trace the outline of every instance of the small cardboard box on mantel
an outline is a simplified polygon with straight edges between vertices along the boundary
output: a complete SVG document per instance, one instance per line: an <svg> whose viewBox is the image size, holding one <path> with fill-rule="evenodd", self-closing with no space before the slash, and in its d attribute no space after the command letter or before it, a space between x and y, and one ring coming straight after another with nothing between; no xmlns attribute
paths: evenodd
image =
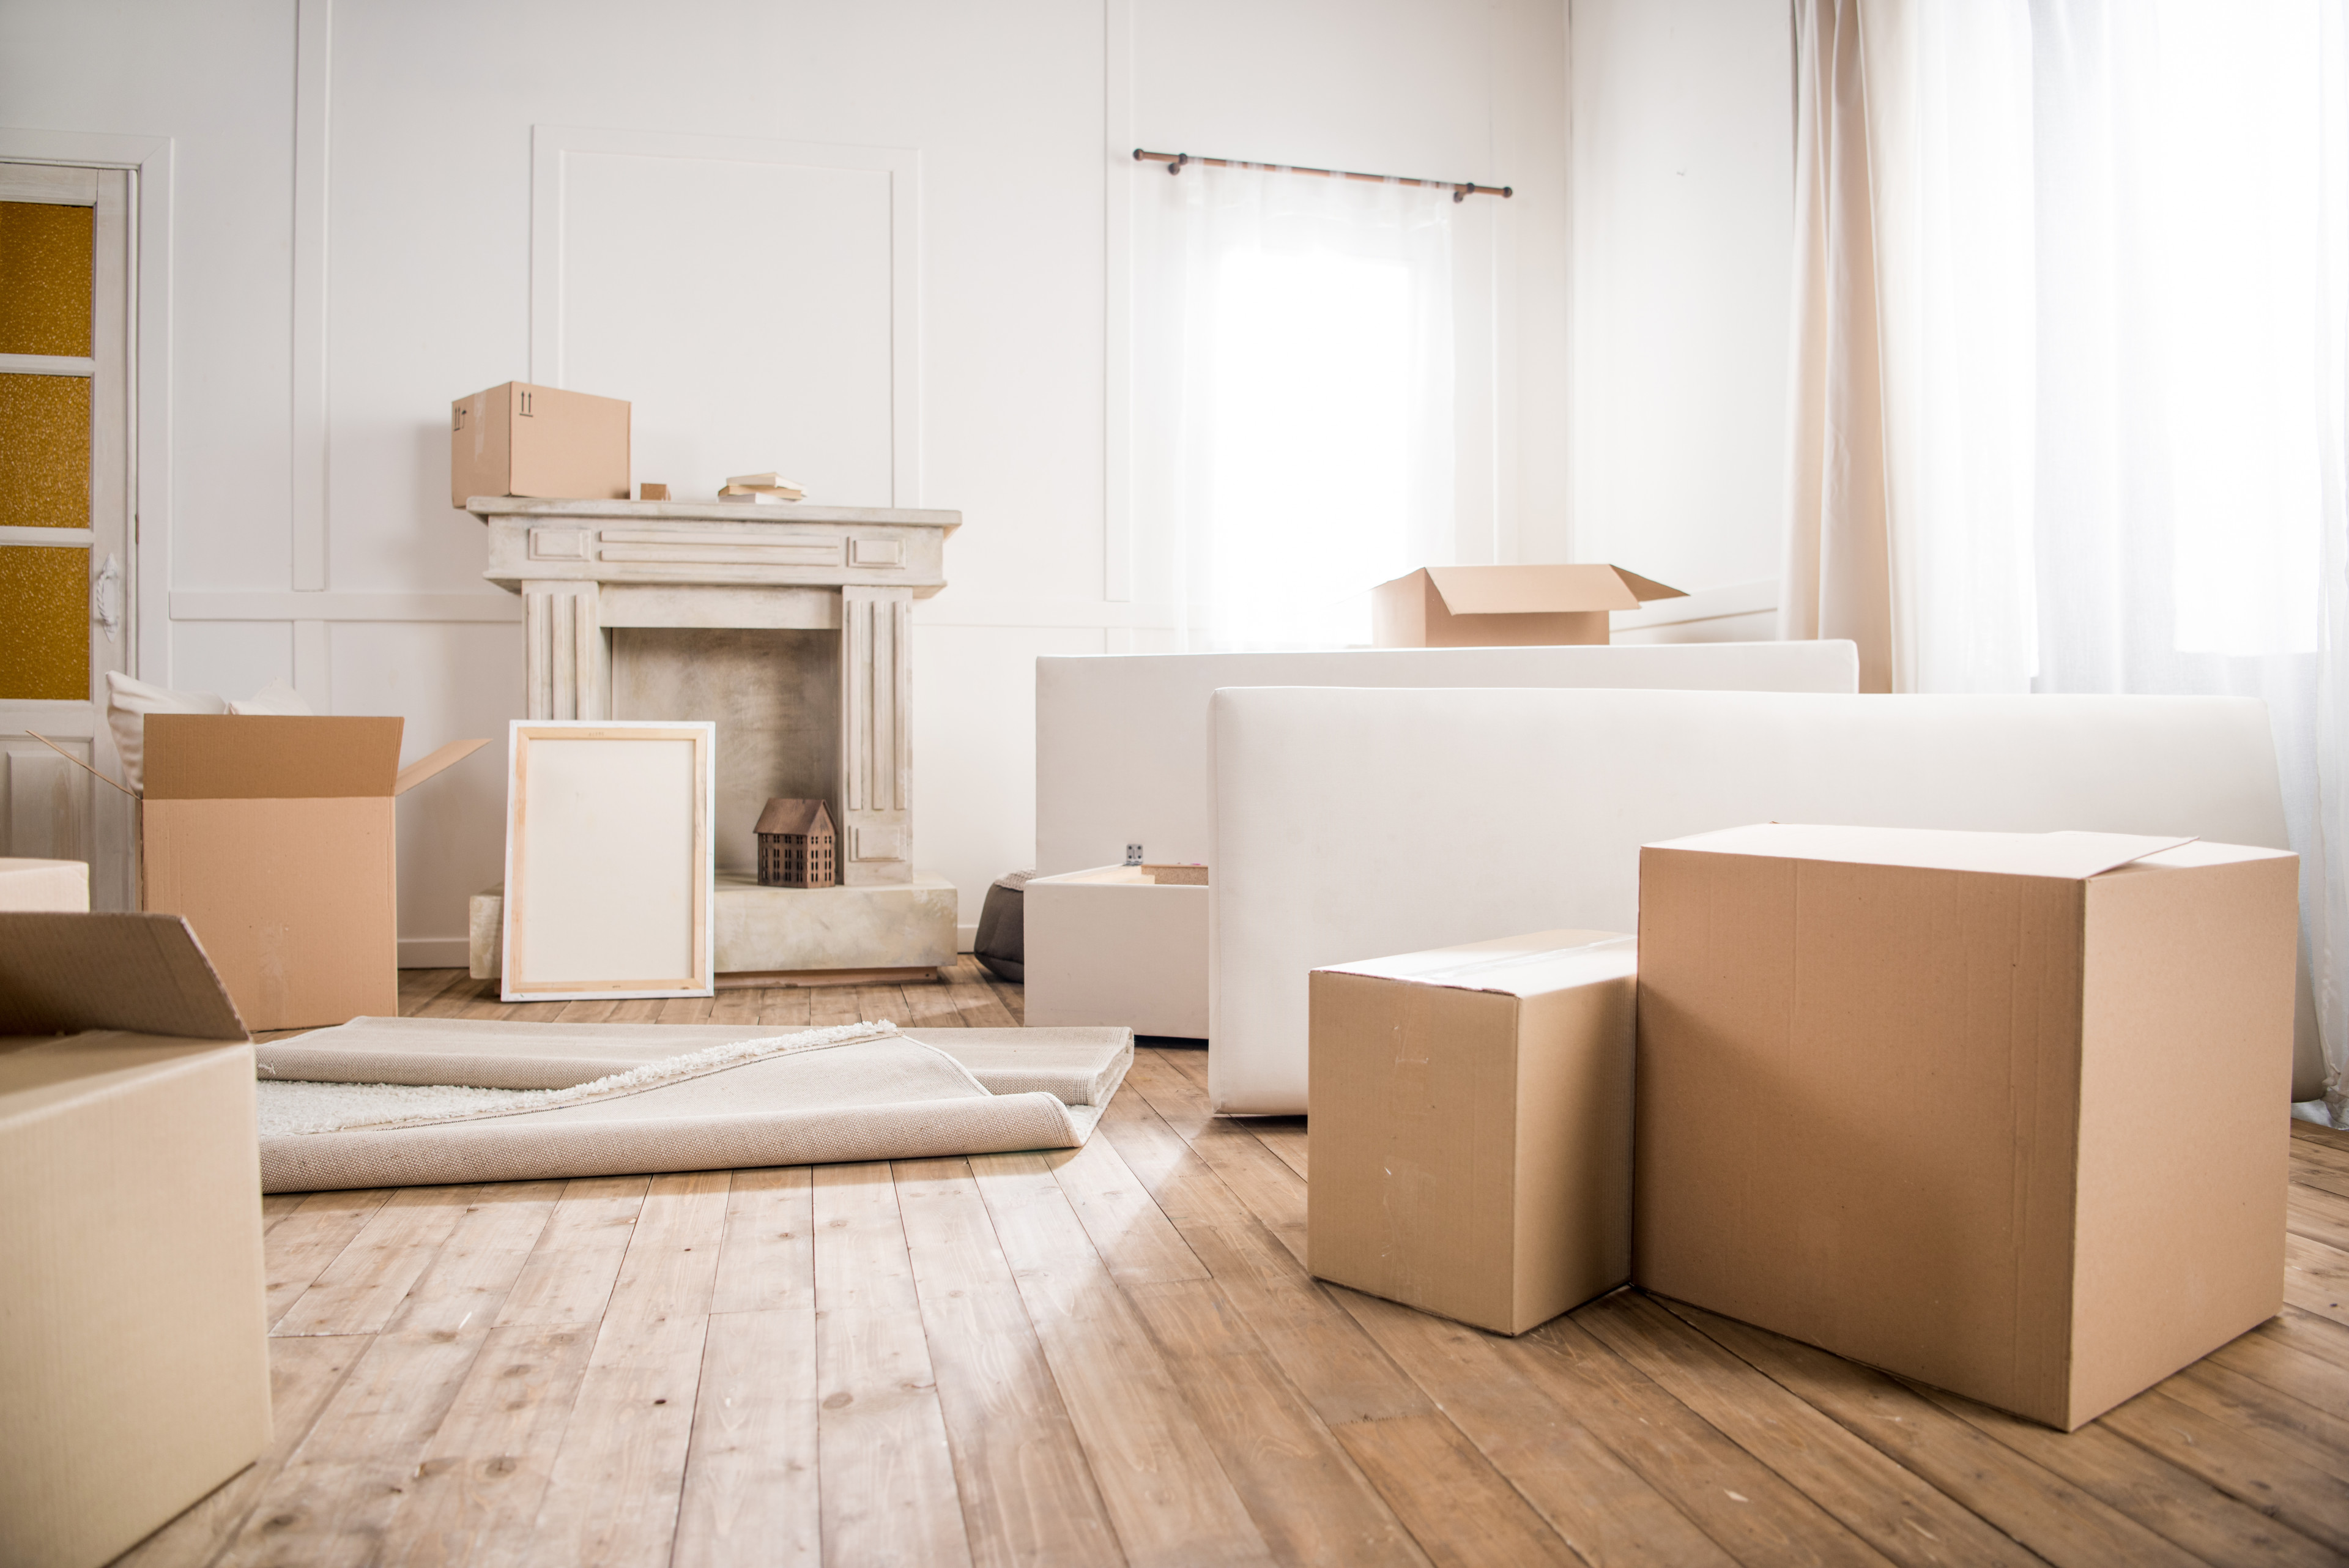
<svg viewBox="0 0 2349 1568"><path fill-rule="evenodd" d="M253 1048L243 1022L182 919L158 914L0 911L0 1563L90 1568L109 1562L258 1458L271 1440L272 1417Z"/></svg>
<svg viewBox="0 0 2349 1568"><path fill-rule="evenodd" d="M1770 824L1651 844L1640 850L1634 1264L1640 1287L2070 1431L2282 1310L2298 920L2296 857L2285 852L2174 838L2093 833L1978 833ZM1325 1134L1314 1127L1317 1184Z"/></svg>
<svg viewBox="0 0 2349 1568"><path fill-rule="evenodd" d="M398 1012L395 799L488 743L486 740L456 741L402 770L398 764L403 722L400 718L258 716L150 713L145 718L140 851L144 909L186 916L249 1027L263 1030L333 1025L361 1015L393 1016Z"/></svg>
<svg viewBox="0 0 2349 1568"><path fill-rule="evenodd" d="M1610 614L1658 598L1686 597L1684 593L1612 566L1585 564L1454 566L1423 568L1372 588L1373 645L1379 648L1437 648L1604 645L1610 641Z"/></svg>
<svg viewBox="0 0 2349 1568"><path fill-rule="evenodd" d="M473 495L592 500L629 499L632 410L628 400L512 381L454 401L451 406L451 504L461 510Z"/></svg>
<svg viewBox="0 0 2349 1568"><path fill-rule="evenodd" d="M1314 1174L1308 1189L1308 1265L1315 1276L1500 1334L1519 1334L1625 1282L1630 1269L1635 939L1614 932L1562 929L1313 970L1309 975L1309 1105Z"/></svg>

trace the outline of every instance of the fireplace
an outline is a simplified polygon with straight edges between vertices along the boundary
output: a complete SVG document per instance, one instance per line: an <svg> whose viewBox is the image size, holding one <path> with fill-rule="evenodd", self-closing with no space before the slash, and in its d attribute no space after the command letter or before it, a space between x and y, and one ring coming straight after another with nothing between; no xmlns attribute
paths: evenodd
<svg viewBox="0 0 2349 1568"><path fill-rule="evenodd" d="M953 961L954 898L951 885L916 871L911 794L911 604L943 588L943 548L960 514L944 511L475 497L467 505L488 526L488 579L523 597L528 718L709 720L718 724L719 970L741 974L932 969ZM839 887L826 890L757 887L753 825L771 797L823 799L839 833ZM477 898L475 970L483 968Z"/></svg>

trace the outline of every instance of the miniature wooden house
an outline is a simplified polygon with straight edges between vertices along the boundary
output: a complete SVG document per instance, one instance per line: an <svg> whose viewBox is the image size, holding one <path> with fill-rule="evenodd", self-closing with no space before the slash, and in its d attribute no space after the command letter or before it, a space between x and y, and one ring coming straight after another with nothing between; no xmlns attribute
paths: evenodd
<svg viewBox="0 0 2349 1568"><path fill-rule="evenodd" d="M770 799L756 825L758 883L769 887L826 888L837 885L836 832L824 802L820 799Z"/></svg>

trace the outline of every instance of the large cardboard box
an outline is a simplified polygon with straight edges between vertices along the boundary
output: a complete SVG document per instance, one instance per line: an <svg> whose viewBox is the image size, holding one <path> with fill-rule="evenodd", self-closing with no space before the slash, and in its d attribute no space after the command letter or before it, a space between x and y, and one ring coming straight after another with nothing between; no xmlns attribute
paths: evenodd
<svg viewBox="0 0 2349 1568"><path fill-rule="evenodd" d="M451 504L461 510L473 495L587 499L628 499L630 480L632 405L626 400L512 381L454 401L451 406Z"/></svg>
<svg viewBox="0 0 2349 1568"><path fill-rule="evenodd" d="M2273 1314L2281 1306L2297 924L2296 857L2278 850L2107 834L1996 834L1767 825L1676 839L1640 851L1635 1279L1645 1288L2070 1430Z"/></svg>
<svg viewBox="0 0 2349 1568"><path fill-rule="evenodd" d="M1372 589L1373 646L1380 648L1440 648L1604 644L1610 640L1610 613L1655 599L1686 595L1613 566L1587 564L1424 567Z"/></svg>
<svg viewBox="0 0 2349 1568"><path fill-rule="evenodd" d="M186 916L250 1028L262 1030L318 1026L397 1012L395 798L487 743L483 739L453 742L403 771L398 766L403 722L398 718L154 714L145 719L140 853L144 909Z"/></svg>
<svg viewBox="0 0 2349 1568"><path fill-rule="evenodd" d="M1028 879L1021 899L1026 1022L1031 1025L1121 1025L1143 1035L1204 1039L1208 1036L1208 886L1157 884L1140 867L1119 865Z"/></svg>
<svg viewBox="0 0 2349 1568"><path fill-rule="evenodd" d="M0 1562L75 1568L107 1563L254 1460L270 1444L271 1426L253 1049L233 1007L182 920L160 915L0 912Z"/></svg>
<svg viewBox="0 0 2349 1568"><path fill-rule="evenodd" d="M1635 940L1616 932L1557 930L1312 971L1309 1108L1314 1172L1308 1191L1309 1266L1316 1276L1495 1332L1517 1334L1626 1282L1630 1269Z"/></svg>

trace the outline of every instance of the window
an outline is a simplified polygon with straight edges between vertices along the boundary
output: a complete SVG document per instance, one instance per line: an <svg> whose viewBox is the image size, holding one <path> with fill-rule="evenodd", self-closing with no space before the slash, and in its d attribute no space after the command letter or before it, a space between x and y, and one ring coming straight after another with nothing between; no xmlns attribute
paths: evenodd
<svg viewBox="0 0 2349 1568"><path fill-rule="evenodd" d="M1369 640L1368 587L1420 566L1451 561L1454 462L1452 202L1447 192L1264 169L1193 166L1175 178L1143 176L1136 219L1134 456L1135 516L1181 608L1184 645L1194 649L1333 646Z"/></svg>

